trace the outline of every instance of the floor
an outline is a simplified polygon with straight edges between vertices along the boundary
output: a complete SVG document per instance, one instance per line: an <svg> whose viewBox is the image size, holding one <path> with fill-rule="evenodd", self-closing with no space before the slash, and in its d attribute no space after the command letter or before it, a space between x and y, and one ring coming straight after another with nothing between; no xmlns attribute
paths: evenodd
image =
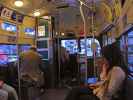
<svg viewBox="0 0 133 100"><path fill-rule="evenodd" d="M47 89L49 90L45 90L47 91L42 95L40 100L64 100L64 99L66 96L68 92L68 89Z"/></svg>

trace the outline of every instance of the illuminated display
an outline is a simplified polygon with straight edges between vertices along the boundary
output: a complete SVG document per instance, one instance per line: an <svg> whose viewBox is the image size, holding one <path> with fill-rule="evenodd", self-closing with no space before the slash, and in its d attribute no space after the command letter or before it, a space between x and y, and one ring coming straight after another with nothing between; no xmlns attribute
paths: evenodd
<svg viewBox="0 0 133 100"><path fill-rule="evenodd" d="M5 23L1 23L1 27L2 29L7 31L16 32L17 30L17 29L16 25L10 23L4 22Z"/></svg>
<svg viewBox="0 0 133 100"><path fill-rule="evenodd" d="M77 40L73 40L75 39L71 40L61 40L61 46L66 48L67 52L68 50L70 54L73 54L78 52L78 45Z"/></svg>
<svg viewBox="0 0 133 100"><path fill-rule="evenodd" d="M4 44L6 45L2 44L0 46L0 65L3 65L8 63L9 62L16 61L17 59L17 50L16 45L8 45Z"/></svg>
<svg viewBox="0 0 133 100"><path fill-rule="evenodd" d="M35 30L32 28L25 28L25 34L32 36L35 35Z"/></svg>
<svg viewBox="0 0 133 100"><path fill-rule="evenodd" d="M85 39L81 39L80 42L80 54L85 54L85 49L87 49L87 56L93 56L93 52L91 48L92 40L92 38L88 38L86 41L86 45L85 43ZM96 40L94 40L97 45L96 51L96 55L99 56L100 54L100 45L98 41L99 40L94 39ZM85 44L87 47L88 48L85 48Z"/></svg>

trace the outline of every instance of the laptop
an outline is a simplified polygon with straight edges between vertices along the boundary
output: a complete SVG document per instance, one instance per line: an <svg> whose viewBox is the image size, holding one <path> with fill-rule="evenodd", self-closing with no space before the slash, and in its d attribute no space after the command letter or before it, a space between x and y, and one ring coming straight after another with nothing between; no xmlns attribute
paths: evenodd
<svg viewBox="0 0 133 100"><path fill-rule="evenodd" d="M97 82L98 80L98 78L96 77L89 77L87 80L88 85L89 84L93 84Z"/></svg>

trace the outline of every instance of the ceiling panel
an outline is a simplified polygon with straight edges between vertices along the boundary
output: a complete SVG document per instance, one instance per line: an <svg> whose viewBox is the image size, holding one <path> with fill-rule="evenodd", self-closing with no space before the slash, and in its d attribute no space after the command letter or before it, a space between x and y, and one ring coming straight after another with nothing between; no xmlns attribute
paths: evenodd
<svg viewBox="0 0 133 100"><path fill-rule="evenodd" d="M40 10L42 16L43 15L50 15L58 17L60 25L59 26L60 31L66 31L71 30L75 32L79 31L77 32L83 31L83 23L82 19L80 15L79 7L79 3L78 0L23 0L24 2L24 6L22 8L18 8L14 6L13 2L15 1L13 0L0 0L0 3L10 8L14 9L23 14L33 16L33 12L36 10ZM104 1L107 3L107 1L108 1L109 5L112 0L82 0L81 1L85 2L88 7L92 7L91 6L92 1L93 1L95 8L95 12L94 21L95 25L94 26L97 32L98 31L102 29L107 23L105 19L107 18L103 17L103 12L101 12L101 9L104 9L101 7L101 3ZM91 9L84 7L84 12L87 24L88 32L90 31L91 25ZM100 19L100 20L97 19L101 18Z"/></svg>

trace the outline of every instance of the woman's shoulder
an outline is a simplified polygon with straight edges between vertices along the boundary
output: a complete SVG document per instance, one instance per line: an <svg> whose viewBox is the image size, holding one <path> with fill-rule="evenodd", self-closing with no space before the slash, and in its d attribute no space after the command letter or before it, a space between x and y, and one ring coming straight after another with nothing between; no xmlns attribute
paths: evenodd
<svg viewBox="0 0 133 100"><path fill-rule="evenodd" d="M119 66L115 66L113 67L111 72L113 73L111 74L117 74L117 76L120 75L125 77L125 73L121 67Z"/></svg>
<svg viewBox="0 0 133 100"><path fill-rule="evenodd" d="M120 71L124 72L122 68L119 66L114 66L112 69L112 71Z"/></svg>

